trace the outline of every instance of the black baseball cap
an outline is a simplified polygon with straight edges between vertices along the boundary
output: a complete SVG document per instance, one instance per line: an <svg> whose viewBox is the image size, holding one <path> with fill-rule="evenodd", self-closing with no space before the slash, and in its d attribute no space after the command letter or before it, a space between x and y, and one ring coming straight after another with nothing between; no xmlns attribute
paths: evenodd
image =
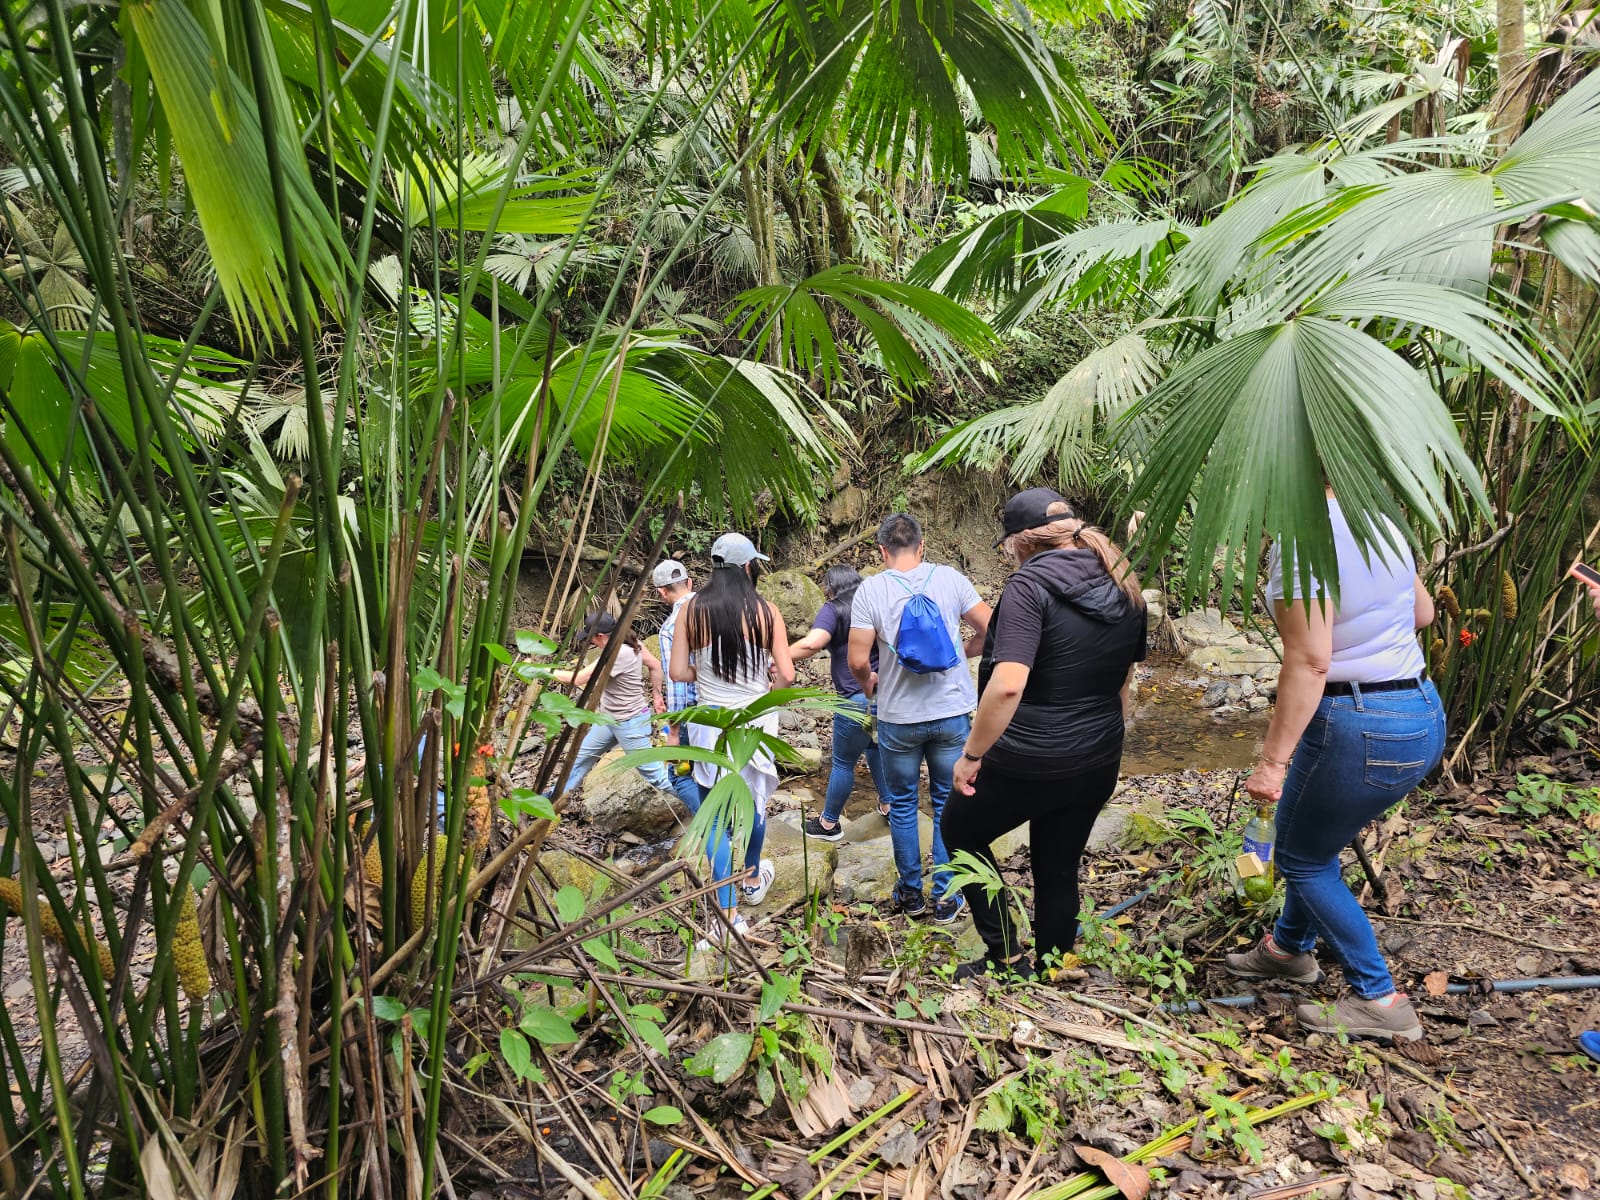
<svg viewBox="0 0 1600 1200"><path fill-rule="evenodd" d="M604 610L587 615L580 635L580 641L586 642L598 635L611 635L617 627L617 618Z"/></svg>
<svg viewBox="0 0 1600 1200"><path fill-rule="evenodd" d="M1009 537L1021 532L1071 518L1076 515L1070 504L1059 492L1045 487L1034 487L1019 493L1011 498L1004 507L1002 522L1004 532L993 544L997 548ZM1059 505L1065 507L1065 511L1049 512L1051 508Z"/></svg>

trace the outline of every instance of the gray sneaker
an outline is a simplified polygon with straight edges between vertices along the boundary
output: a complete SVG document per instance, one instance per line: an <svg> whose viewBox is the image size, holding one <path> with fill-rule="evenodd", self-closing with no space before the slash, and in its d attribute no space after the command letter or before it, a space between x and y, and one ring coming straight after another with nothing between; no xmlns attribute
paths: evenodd
<svg viewBox="0 0 1600 1200"><path fill-rule="evenodd" d="M1270 949L1271 940L1268 934L1258 944L1247 951L1225 955L1226 970L1234 976L1250 979L1278 979L1298 983L1316 983L1323 975L1313 955L1304 951L1285 958Z"/></svg>
<svg viewBox="0 0 1600 1200"><path fill-rule="evenodd" d="M1333 1004L1304 1004L1297 1007L1297 1020L1304 1030L1329 1033L1344 1033L1349 1036L1367 1037L1387 1041L1414 1041L1423 1037L1424 1031L1415 1009L1404 995L1399 995L1391 1005L1383 1005L1354 996L1343 997Z"/></svg>

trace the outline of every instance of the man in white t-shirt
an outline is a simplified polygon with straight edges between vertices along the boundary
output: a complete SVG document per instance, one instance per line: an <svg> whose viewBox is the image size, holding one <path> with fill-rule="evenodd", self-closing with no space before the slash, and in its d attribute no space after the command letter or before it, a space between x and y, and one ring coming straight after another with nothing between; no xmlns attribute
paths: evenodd
<svg viewBox="0 0 1600 1200"><path fill-rule="evenodd" d="M948 856L940 830L940 820L977 700L976 687L966 660L980 655L991 612L969 579L951 567L924 563L925 548L920 524L908 514L895 513L882 521L876 538L886 569L862 582L852 600L848 653L850 669L870 699L876 698L878 743L898 879L891 901L894 907L912 918L928 914L930 905L923 892L918 815L921 764L927 762L933 823L933 863L932 916L942 924L956 919L966 906L960 892L949 892ZM907 603L916 595L924 595L936 605L956 661L948 669L917 673L901 661L895 649ZM879 656L878 671L872 670L871 657L875 645ZM963 640L960 633L963 622L973 632Z"/></svg>
<svg viewBox="0 0 1600 1200"><path fill-rule="evenodd" d="M652 570L652 583L661 599L671 607L659 630L659 655L662 663L670 663L677 620L686 603L694 595L693 586L685 565L677 560L665 560ZM700 792L690 772L669 771L673 791L692 814L698 810L701 801ZM667 679L665 699L668 711L680 711L698 703L695 685L691 683L680 683ZM682 724L671 728L671 739L674 744L687 745L686 732Z"/></svg>

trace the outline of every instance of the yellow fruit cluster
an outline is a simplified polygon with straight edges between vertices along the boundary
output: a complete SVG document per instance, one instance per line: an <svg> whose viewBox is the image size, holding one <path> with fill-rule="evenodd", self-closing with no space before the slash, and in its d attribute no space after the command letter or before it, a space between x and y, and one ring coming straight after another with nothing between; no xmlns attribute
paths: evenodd
<svg viewBox="0 0 1600 1200"><path fill-rule="evenodd" d="M462 838L462 868L469 871L475 866L482 851L487 845L492 828L494 808L491 788L481 784L469 788ZM435 847L432 875L430 880L426 850L414 871L410 889L410 910L413 929L420 928L426 918L430 891L434 898L434 912L437 917L444 873L443 839ZM368 888L379 889L383 883L383 867L377 840L375 837L368 846L364 859L364 874ZM485 767L481 753L473 756L468 767L468 778L485 776Z"/></svg>
<svg viewBox="0 0 1600 1200"><path fill-rule="evenodd" d="M1460 604L1453 590L1447 585L1439 588L1436 594L1436 600L1438 604L1449 616L1451 620L1459 623L1462 614Z"/></svg>
<svg viewBox="0 0 1600 1200"><path fill-rule="evenodd" d="M172 957L178 980L185 994L192 1000L201 1000L210 994L212 981L201 935L198 910L198 898L193 889L185 886L182 897L177 901L180 907L172 945Z"/></svg>
<svg viewBox="0 0 1600 1200"><path fill-rule="evenodd" d="M19 881L14 878L0 877L0 904L21 916L23 910L23 897ZM46 937L59 943L65 944L64 933L53 912L45 901L41 898L38 905L41 930ZM115 965L109 949L86 931L83 936L98 956L103 978L109 980L114 973Z"/></svg>
<svg viewBox="0 0 1600 1200"><path fill-rule="evenodd" d="M1519 600L1518 591L1514 580L1508 572L1502 572L1501 583L1501 605L1503 618L1511 622L1516 619L1519 609Z"/></svg>

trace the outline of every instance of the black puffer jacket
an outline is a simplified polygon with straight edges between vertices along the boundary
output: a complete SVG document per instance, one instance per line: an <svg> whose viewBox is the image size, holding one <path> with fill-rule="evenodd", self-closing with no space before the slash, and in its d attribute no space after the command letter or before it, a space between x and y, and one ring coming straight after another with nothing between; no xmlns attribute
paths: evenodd
<svg viewBox="0 0 1600 1200"><path fill-rule="evenodd" d="M1007 773L1040 778L1059 777L1119 761L1124 727L1119 695L1131 665L1146 656L1146 613L1120 589L1092 549L1046 551L1029 559L1008 579L989 626L979 672L980 695L998 662L1016 662L1030 667L1030 675L1014 719L984 759Z"/></svg>

